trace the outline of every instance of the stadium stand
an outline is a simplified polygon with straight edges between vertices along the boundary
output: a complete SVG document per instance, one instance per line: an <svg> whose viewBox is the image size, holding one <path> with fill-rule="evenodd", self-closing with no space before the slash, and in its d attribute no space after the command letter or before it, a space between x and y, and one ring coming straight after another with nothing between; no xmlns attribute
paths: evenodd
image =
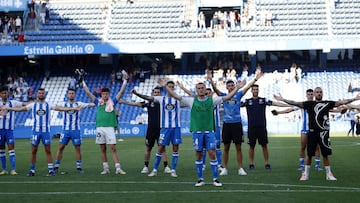
<svg viewBox="0 0 360 203"><path fill-rule="evenodd" d="M332 1L322 0L279 0L265 1L255 0L247 1L241 15L241 26L227 27L225 22L222 26L226 29L223 35L223 30L215 30L209 27L205 29L197 28L197 11L190 10L197 7L194 1L177 0L173 1L138 1L134 3L125 3L121 1L98 1L87 3L75 2L50 1L47 7L38 7L37 14L43 13L45 9L49 9L49 18L43 23L39 14L37 18L35 29L25 29L25 42L29 44L71 42L112 42L132 40L159 40L202 39L211 37L230 38L262 38L266 37L277 38L307 38L352 35L359 35L360 19L354 18L360 8L360 2L353 0L344 0L336 4ZM268 20L266 15L271 16L270 24L267 24ZM4 42L5 44L9 41L6 36ZM228 16L223 18L228 21ZM24 22L30 22L26 18Z"/></svg>

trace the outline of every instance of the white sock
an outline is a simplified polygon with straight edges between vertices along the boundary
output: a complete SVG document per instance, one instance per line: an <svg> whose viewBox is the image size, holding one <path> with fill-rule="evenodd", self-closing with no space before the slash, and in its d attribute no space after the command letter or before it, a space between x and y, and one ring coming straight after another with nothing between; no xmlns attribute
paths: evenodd
<svg viewBox="0 0 360 203"><path fill-rule="evenodd" d="M116 169L120 169L121 167L120 163L115 163L115 167Z"/></svg>
<svg viewBox="0 0 360 203"><path fill-rule="evenodd" d="M103 162L103 169L105 170L109 170L109 167L108 162Z"/></svg>
<svg viewBox="0 0 360 203"><path fill-rule="evenodd" d="M330 165L329 166L325 166L326 174L331 174L331 170Z"/></svg>

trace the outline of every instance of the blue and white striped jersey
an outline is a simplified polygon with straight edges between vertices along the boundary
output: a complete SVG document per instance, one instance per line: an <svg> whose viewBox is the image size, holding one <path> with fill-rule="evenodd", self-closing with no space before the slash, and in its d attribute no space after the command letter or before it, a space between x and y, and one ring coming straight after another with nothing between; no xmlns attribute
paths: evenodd
<svg viewBox="0 0 360 203"><path fill-rule="evenodd" d="M1 112L0 117L0 129L13 130L14 130L15 120L15 112L13 111L1 110L4 112ZM15 100L11 100L6 102L1 101L0 104L0 105L4 106L13 107L20 107L24 104L23 103Z"/></svg>
<svg viewBox="0 0 360 203"><path fill-rule="evenodd" d="M175 98L164 96L154 96L154 100L159 102L160 106L160 127L163 128L170 128L181 127L180 116L180 101L176 100Z"/></svg>
<svg viewBox="0 0 360 203"><path fill-rule="evenodd" d="M32 130L35 132L50 132L50 127L51 109L55 109L55 106L50 104L46 102L35 102L30 104L29 104L26 106L27 110L32 110L33 125Z"/></svg>
<svg viewBox="0 0 360 203"><path fill-rule="evenodd" d="M64 111L63 114L63 130L80 130L80 111ZM73 108L74 107L82 106L82 108L86 108L88 107L90 103L78 102L64 102L60 104L60 106L65 107Z"/></svg>

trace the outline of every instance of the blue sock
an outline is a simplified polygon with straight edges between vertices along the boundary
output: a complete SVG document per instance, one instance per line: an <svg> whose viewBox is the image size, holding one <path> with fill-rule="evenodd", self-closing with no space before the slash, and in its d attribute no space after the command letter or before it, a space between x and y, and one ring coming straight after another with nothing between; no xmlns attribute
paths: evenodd
<svg viewBox="0 0 360 203"><path fill-rule="evenodd" d="M0 157L3 170L7 171L6 157L6 153L5 150L0 150Z"/></svg>
<svg viewBox="0 0 360 203"><path fill-rule="evenodd" d="M203 179L203 169L202 171L203 164L202 160L197 160L195 161L196 171L199 179Z"/></svg>
<svg viewBox="0 0 360 203"><path fill-rule="evenodd" d="M30 171L35 172L35 170L36 164L30 163Z"/></svg>
<svg viewBox="0 0 360 203"><path fill-rule="evenodd" d="M320 167L320 157L315 157L315 167Z"/></svg>
<svg viewBox="0 0 360 203"><path fill-rule="evenodd" d="M48 162L48 171L51 172L52 172L54 167L53 165L54 164L50 162L49 164Z"/></svg>
<svg viewBox="0 0 360 203"><path fill-rule="evenodd" d="M216 149L216 157L218 162L218 166L221 166L222 162L222 153L221 149Z"/></svg>
<svg viewBox="0 0 360 203"><path fill-rule="evenodd" d="M305 159L303 158L299 158L299 166L304 166L305 164Z"/></svg>
<svg viewBox="0 0 360 203"><path fill-rule="evenodd" d="M61 161L60 160L56 160L55 163L55 167L60 167L60 163Z"/></svg>
<svg viewBox="0 0 360 203"><path fill-rule="evenodd" d="M205 149L203 149L202 158L203 165L206 166L206 158L207 150Z"/></svg>
<svg viewBox="0 0 360 203"><path fill-rule="evenodd" d="M158 170L158 168L160 164L162 158L162 154L156 153L154 164L154 169L157 170Z"/></svg>
<svg viewBox="0 0 360 203"><path fill-rule="evenodd" d="M211 160L210 163L211 168L213 176L214 181L216 179L218 179L218 162L216 158L215 160Z"/></svg>
<svg viewBox="0 0 360 203"><path fill-rule="evenodd" d="M178 152L173 152L172 157L172 170L176 170L177 165L178 161L178 156L179 156Z"/></svg>
<svg viewBox="0 0 360 203"><path fill-rule="evenodd" d="M15 150L9 150L9 157L11 170L14 170L15 172L16 166L16 159Z"/></svg>
<svg viewBox="0 0 360 203"><path fill-rule="evenodd" d="M82 160L77 160L76 163L76 168L81 168Z"/></svg>

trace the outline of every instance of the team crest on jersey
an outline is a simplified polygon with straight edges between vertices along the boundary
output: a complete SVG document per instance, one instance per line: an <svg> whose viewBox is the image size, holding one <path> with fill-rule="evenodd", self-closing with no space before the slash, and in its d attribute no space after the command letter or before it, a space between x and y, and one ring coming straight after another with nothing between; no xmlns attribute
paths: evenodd
<svg viewBox="0 0 360 203"><path fill-rule="evenodd" d="M155 105L154 101L153 103L152 101L150 104L150 107L154 107Z"/></svg>
<svg viewBox="0 0 360 203"><path fill-rule="evenodd" d="M175 108L176 107L172 104L166 104L165 109L168 110L174 110Z"/></svg>
<svg viewBox="0 0 360 203"><path fill-rule="evenodd" d="M36 111L36 114L40 116L42 116L46 114L46 111L42 109L40 109Z"/></svg>
<svg viewBox="0 0 360 203"><path fill-rule="evenodd" d="M66 112L69 114L74 114L76 112L74 110L70 110Z"/></svg>

